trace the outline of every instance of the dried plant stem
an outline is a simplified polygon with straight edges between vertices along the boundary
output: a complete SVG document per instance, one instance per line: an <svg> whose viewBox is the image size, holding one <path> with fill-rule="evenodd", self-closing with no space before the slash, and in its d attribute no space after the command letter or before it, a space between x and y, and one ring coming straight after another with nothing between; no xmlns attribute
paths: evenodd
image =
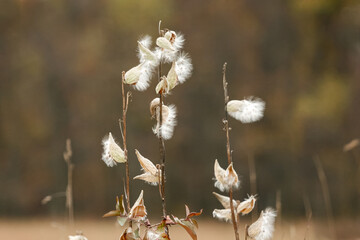
<svg viewBox="0 0 360 240"><path fill-rule="evenodd" d="M257 192L257 182L256 184L257 178L255 164L255 160L253 154L249 154L248 157L249 166L250 180L250 190L252 195L255 195ZM253 222L256 218L257 219L257 212L258 205L256 204L253 211L252 212L252 218Z"/></svg>
<svg viewBox="0 0 360 240"><path fill-rule="evenodd" d="M277 219L278 225L280 225L281 227L282 223L282 206L281 195L281 191L279 188L276 192L276 209L277 215L278 221Z"/></svg>
<svg viewBox="0 0 360 240"><path fill-rule="evenodd" d="M245 235L244 239L247 240L248 238L248 229L250 227L246 224L245 226L245 230L244 237Z"/></svg>
<svg viewBox="0 0 360 240"><path fill-rule="evenodd" d="M72 154L71 141L72 140L68 139L66 141L66 150L63 154L63 156L68 168L68 178L66 192L66 207L68 210L69 223L72 227L74 224L74 216L73 197L73 173L74 165L71 161Z"/></svg>
<svg viewBox="0 0 360 240"><path fill-rule="evenodd" d="M225 103L224 107L225 117L223 121L224 125L224 128L226 132L227 144L226 143L228 164L230 165L232 162L231 150L230 143L230 138L229 133L230 129L228 121L227 108L227 104L229 100L229 98L227 88L228 83L226 81L226 69L227 63L224 63L223 68L223 81L224 95ZM238 226L237 225L236 217L233 204L233 190L231 187L229 191L230 204L231 214L234 231L236 240L239 240Z"/></svg>
<svg viewBox="0 0 360 240"><path fill-rule="evenodd" d="M126 116L128 108L129 100L131 93L129 92L125 95L124 85L125 73L123 70L122 75L122 99L123 103L122 110L122 118L119 122L120 129L122 133L123 145L124 152L126 163L125 161L126 173L126 197L127 209L129 213L130 211L130 190L129 181L130 177L129 170L128 157L127 144L127 140L126 136L127 136ZM131 225L131 220L130 223Z"/></svg>
<svg viewBox="0 0 360 240"><path fill-rule="evenodd" d="M160 101L159 118L159 135L158 133L159 141L160 165L160 181L159 185L160 195L162 203L162 209L163 219L166 220L167 218L165 194L165 170L166 154L164 140L162 136L162 120L163 122L162 109L164 100L164 96L160 90L159 97ZM158 67L158 80L160 83L161 79L162 69L162 64L160 60L160 63ZM159 21L158 29L159 31L159 37L163 36L163 32L161 29L161 21ZM169 230L166 224L165 227L165 231L168 236L169 234Z"/></svg>
<svg viewBox="0 0 360 240"><path fill-rule="evenodd" d="M307 195L303 195L303 199L305 211L307 220L307 224L304 237L304 240L308 239L307 236L308 235L311 223L312 214L312 210L310 201Z"/></svg>
<svg viewBox="0 0 360 240"><path fill-rule="evenodd" d="M317 156L313 158L317 170L318 176L320 181L324 199L327 214L329 230L332 235L333 239L337 239L335 228L335 225L332 211L331 200L326 176L322 165L319 157Z"/></svg>

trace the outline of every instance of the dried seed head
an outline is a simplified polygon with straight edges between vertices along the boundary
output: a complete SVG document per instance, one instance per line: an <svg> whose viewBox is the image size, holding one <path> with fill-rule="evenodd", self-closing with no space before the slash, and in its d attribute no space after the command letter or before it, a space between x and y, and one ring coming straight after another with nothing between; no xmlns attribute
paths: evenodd
<svg viewBox="0 0 360 240"><path fill-rule="evenodd" d="M252 224L251 225L248 229L248 236L256 240L270 240L272 237L274 230L274 224L276 215L276 211L271 208L267 208L266 210L262 211L260 216L257 221Z"/></svg>
<svg viewBox="0 0 360 240"><path fill-rule="evenodd" d="M220 166L217 160L215 160L214 168L214 172L216 180L215 185L220 191L227 191L231 188L238 188L240 184L240 182L238 178L238 176L233 167L232 162L225 171L221 166L220 168Z"/></svg>
<svg viewBox="0 0 360 240"><path fill-rule="evenodd" d="M263 113L265 108L265 102L258 98L255 98L251 97L244 100L233 100L228 102L227 105L227 111L231 117L235 118L243 123L249 123L254 122L259 120L263 117Z"/></svg>
<svg viewBox="0 0 360 240"><path fill-rule="evenodd" d="M159 182L159 169L148 159L144 157L140 154L138 150L135 150L136 155L140 164L141 165L144 172L143 174L139 175L134 177L134 179L138 179L143 180L153 185L157 185Z"/></svg>
<svg viewBox="0 0 360 240"><path fill-rule="evenodd" d="M255 206L256 198L254 195L252 195L250 196L242 202L241 202L237 208L237 214L242 213L242 215L245 215L249 213L253 210L254 206Z"/></svg>
<svg viewBox="0 0 360 240"><path fill-rule="evenodd" d="M126 162L125 156L124 152L120 147L115 141L113 138L111 133L109 133L108 137L104 139L102 143L103 145L103 150L102 159L106 164L108 167L112 167L116 165L118 163L122 163Z"/></svg>

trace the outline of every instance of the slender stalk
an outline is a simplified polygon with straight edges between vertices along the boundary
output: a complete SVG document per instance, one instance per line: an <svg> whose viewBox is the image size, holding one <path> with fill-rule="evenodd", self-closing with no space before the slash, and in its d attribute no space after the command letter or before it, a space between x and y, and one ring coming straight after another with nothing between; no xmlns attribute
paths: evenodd
<svg viewBox="0 0 360 240"><path fill-rule="evenodd" d="M166 208L165 193L165 170L166 154L164 140L162 137L162 126L163 116L162 107L164 99L164 97L161 91L160 90L159 97L160 101L159 114L159 141L160 163L160 185L159 187L161 200L162 202L162 209L163 219L166 220L167 216ZM162 64L160 60L160 63L158 67L158 79L159 83L161 81L162 69ZM158 29L160 38L162 35L163 37L163 32L161 29L161 21L159 21ZM165 227L165 231L168 236L169 234L169 230L166 224Z"/></svg>
<svg viewBox="0 0 360 240"><path fill-rule="evenodd" d="M127 142L126 133L127 135L126 117L129 101L129 99L131 94L129 91L125 96L124 81L125 77L125 73L123 70L122 75L122 103L123 101L122 108L122 119L119 120L119 124L121 132L122 132L123 146L125 158L126 162L125 161L126 173L126 197L127 209L129 213L130 211L130 191L129 182L130 176L129 172L128 155L127 146Z"/></svg>
<svg viewBox="0 0 360 240"><path fill-rule="evenodd" d="M66 150L63 154L63 156L68 168L68 179L66 191L66 207L68 210L69 223L72 227L74 224L74 216L73 197L73 183L72 185L73 179L73 173L74 165L71 161L72 154L71 141L72 140L68 139L66 141Z"/></svg>
<svg viewBox="0 0 360 240"><path fill-rule="evenodd" d="M333 239L337 239L337 235L336 235L334 219L332 211L331 200L326 176L322 165L319 157L317 156L315 157L314 158L314 162L316 167L322 190L327 214L329 230L332 235Z"/></svg>
<svg viewBox="0 0 360 240"><path fill-rule="evenodd" d="M250 176L250 186L251 194L254 195L257 193L257 186L256 188L257 182L256 184L257 178L255 165L255 161L254 156L252 153L248 155L249 168ZM258 205L256 204L253 211L252 212L252 221L256 221L255 220L257 217L258 209Z"/></svg>
<svg viewBox="0 0 360 240"><path fill-rule="evenodd" d="M281 195L281 191L279 188L276 192L276 206L277 218L278 218L277 222L280 227L282 224L282 206Z"/></svg>
<svg viewBox="0 0 360 240"><path fill-rule="evenodd" d="M303 199L305 211L306 216L307 220L307 224L304 237L304 240L306 240L309 232L311 221L312 215L312 211L311 204L309 198L307 194L305 194L304 196L303 194Z"/></svg>
<svg viewBox="0 0 360 240"><path fill-rule="evenodd" d="M247 240L248 238L248 231L249 225L246 224L245 226L245 230L244 237L245 235L244 239Z"/></svg>
<svg viewBox="0 0 360 240"><path fill-rule="evenodd" d="M223 121L224 125L224 128L226 132L227 144L226 143L228 164L231 165L232 161L229 132L232 129L230 129L228 121L227 106L229 99L227 88L228 83L226 81L226 69L227 63L224 63L223 68L223 79L224 97L225 103L224 107L225 117ZM231 214L234 231L236 240L239 240L238 226L237 225L236 217L233 204L233 190L231 187L229 191L230 204Z"/></svg>

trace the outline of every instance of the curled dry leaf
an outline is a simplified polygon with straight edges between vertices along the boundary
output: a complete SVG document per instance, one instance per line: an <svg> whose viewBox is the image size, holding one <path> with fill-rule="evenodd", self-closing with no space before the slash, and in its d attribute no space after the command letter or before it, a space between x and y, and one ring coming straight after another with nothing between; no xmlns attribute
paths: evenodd
<svg viewBox="0 0 360 240"><path fill-rule="evenodd" d="M214 169L215 179L216 177L215 187L222 191L227 191L231 188L238 188L240 184L240 182L237 174L233 168L232 162L225 171L221 166L220 168L220 166L217 160L215 160Z"/></svg>
<svg viewBox="0 0 360 240"><path fill-rule="evenodd" d="M117 221L121 226L125 226L124 225L128 219L128 215L126 211L124 206L123 195L122 195L120 199L117 196L116 199L116 210L109 211L109 212L103 215L103 217L111 217L115 216L117 217Z"/></svg>
<svg viewBox="0 0 360 240"><path fill-rule="evenodd" d="M174 216L173 217L174 221L185 229L192 238L194 240L198 239L197 238L196 232L196 228L198 228L198 224L197 223L192 217L201 215L202 213L202 209L198 212L190 212L190 211L187 205L185 205L186 213L186 215L185 219L180 219Z"/></svg>
<svg viewBox="0 0 360 240"><path fill-rule="evenodd" d="M135 150L136 155L140 164L141 165L144 172L143 174L139 175L134 177L134 179L138 179L143 180L151 184L157 185L159 182L159 169L148 159L144 157L140 154L138 150Z"/></svg>
<svg viewBox="0 0 360 240"><path fill-rule="evenodd" d="M139 233L139 229L136 225L134 229L130 227L129 227L124 231L119 240L141 240L141 238Z"/></svg>

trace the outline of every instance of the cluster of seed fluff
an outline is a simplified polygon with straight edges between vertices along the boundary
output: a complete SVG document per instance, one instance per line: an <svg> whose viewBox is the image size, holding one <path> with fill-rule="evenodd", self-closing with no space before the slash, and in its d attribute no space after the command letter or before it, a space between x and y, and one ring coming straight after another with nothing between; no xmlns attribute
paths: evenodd
<svg viewBox="0 0 360 240"><path fill-rule="evenodd" d="M182 34L172 31L168 31L161 37L157 38L156 43L156 47L151 51L151 46L152 42L151 37L147 35L141 38L138 43L137 55L139 59L139 64L126 72L124 82L133 86L137 91L143 91L148 88L155 69L161 63L171 63L174 67L171 80L169 75L163 77L164 81L161 85L165 85L162 87L163 93L167 93L179 83L183 83L191 76L192 68L191 60L186 53L181 52L185 40Z"/></svg>

